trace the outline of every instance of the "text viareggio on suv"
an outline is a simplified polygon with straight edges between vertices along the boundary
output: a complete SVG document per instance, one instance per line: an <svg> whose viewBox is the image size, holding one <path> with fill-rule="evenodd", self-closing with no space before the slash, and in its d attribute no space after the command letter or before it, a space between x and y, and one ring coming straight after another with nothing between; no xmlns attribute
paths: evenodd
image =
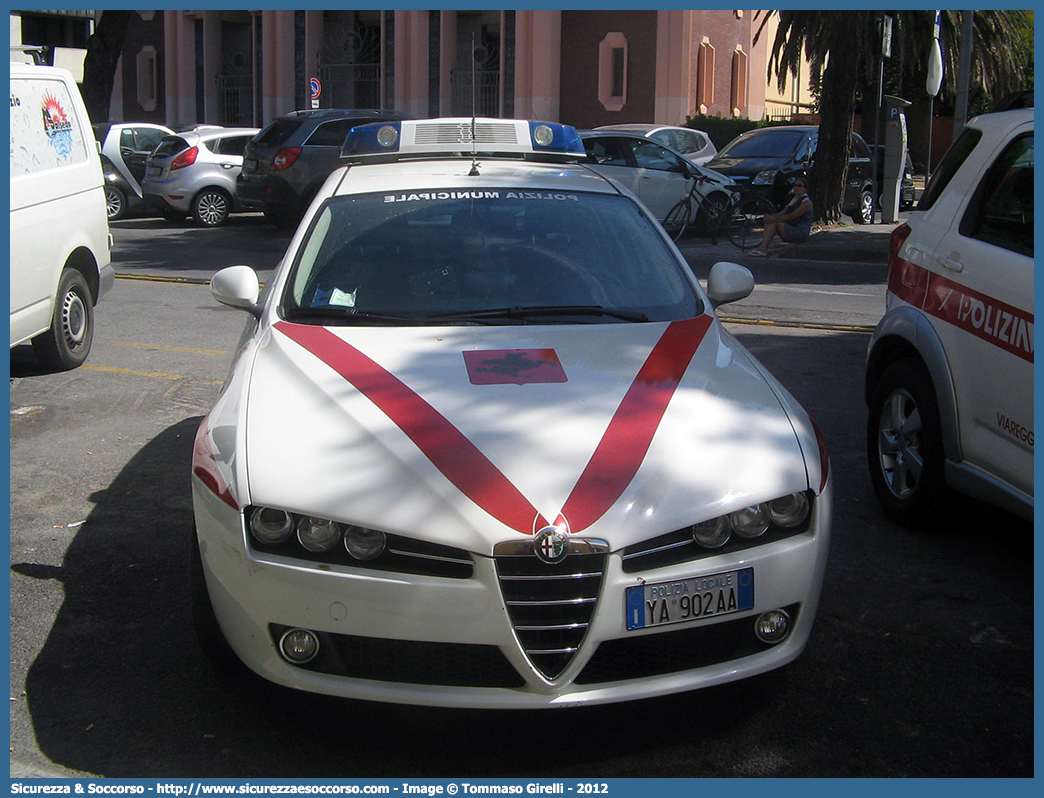
<svg viewBox="0 0 1044 798"><path fill-rule="evenodd" d="M242 346L220 397L198 429L191 462L196 544L191 547L193 600L200 641L221 662L241 661L268 680L302 690L368 700L461 707L540 708L622 701L691 690L760 674L795 660L809 640L826 568L833 492L823 436L795 400L718 321L716 307L751 294L754 277L740 264L713 265L704 288L651 212L628 189L589 168L578 132L569 126L523 120L455 118L380 123L357 127L345 142L345 166L324 183L262 295L255 270L239 265L217 272L210 285L216 300L249 313Z"/></svg>
<svg viewBox="0 0 1044 798"><path fill-rule="evenodd" d="M411 118L408 114L390 110L364 109L318 109L292 112L277 118L262 129L244 149L242 170L238 178L238 197L245 207L262 211L269 220L280 225L296 224L329 174L341 165L340 155L345 139L352 127L373 122Z"/></svg>
<svg viewBox="0 0 1044 798"><path fill-rule="evenodd" d="M1031 519L1034 505L1034 125L1032 108L983 115L969 121L942 161L915 210L891 235L886 312L874 332L866 365L867 445L871 481L879 500L892 519L909 526L937 526L953 504L951 489L1000 506Z"/></svg>

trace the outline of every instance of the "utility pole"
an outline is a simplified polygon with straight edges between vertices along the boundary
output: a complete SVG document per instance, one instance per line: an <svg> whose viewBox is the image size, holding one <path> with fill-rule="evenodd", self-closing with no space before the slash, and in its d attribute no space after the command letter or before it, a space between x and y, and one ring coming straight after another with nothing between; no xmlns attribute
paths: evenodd
<svg viewBox="0 0 1044 798"><path fill-rule="evenodd" d="M963 129L968 117L969 93L973 39L974 10L963 10L961 14L961 35L958 68L956 102L953 136L954 140Z"/></svg>

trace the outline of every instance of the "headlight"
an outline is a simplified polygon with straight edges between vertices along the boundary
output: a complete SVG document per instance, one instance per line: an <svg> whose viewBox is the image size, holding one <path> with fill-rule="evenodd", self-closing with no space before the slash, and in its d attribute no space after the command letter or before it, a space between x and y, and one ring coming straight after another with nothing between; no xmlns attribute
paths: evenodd
<svg viewBox="0 0 1044 798"><path fill-rule="evenodd" d="M807 496L802 493L796 493L767 503L769 514L773 523L788 529L800 525L809 515L809 502Z"/></svg>
<svg viewBox="0 0 1044 798"><path fill-rule="evenodd" d="M256 508L251 516L249 526L251 533L259 542L269 545L275 545L285 542L290 536L293 530L293 521L290 514L284 511L270 508Z"/></svg>
<svg viewBox="0 0 1044 798"><path fill-rule="evenodd" d="M386 540L384 533L377 530L354 526L350 526L346 529L344 540L346 549L356 559L364 561L374 559L385 550Z"/></svg>
<svg viewBox="0 0 1044 798"><path fill-rule="evenodd" d="M766 532L769 526L769 515L764 505L755 505L730 514L729 520L735 533L740 537L750 539L758 537Z"/></svg>
<svg viewBox="0 0 1044 798"><path fill-rule="evenodd" d="M727 542L731 535L730 526L726 517L720 517L692 526L692 538L701 546L712 549L719 548Z"/></svg>
<svg viewBox="0 0 1044 798"><path fill-rule="evenodd" d="M725 545L734 535L745 540L754 540L772 530L787 532L801 527L809 518L811 506L808 496L804 493L795 493L763 503L750 506L723 516L704 521L691 527L692 539L700 546L707 549L718 549Z"/></svg>
<svg viewBox="0 0 1044 798"><path fill-rule="evenodd" d="M302 517L297 526L297 534L299 542L308 551L317 553L331 550L341 541L341 525L327 519L312 517Z"/></svg>
<svg viewBox="0 0 1044 798"><path fill-rule="evenodd" d="M778 170L764 170L757 174L752 181L752 185L769 185L773 184L777 176Z"/></svg>

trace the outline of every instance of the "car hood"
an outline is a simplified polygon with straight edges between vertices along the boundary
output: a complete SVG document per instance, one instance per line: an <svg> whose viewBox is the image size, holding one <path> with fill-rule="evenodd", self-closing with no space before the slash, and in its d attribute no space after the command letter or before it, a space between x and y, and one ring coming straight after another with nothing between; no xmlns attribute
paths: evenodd
<svg viewBox="0 0 1044 798"><path fill-rule="evenodd" d="M723 157L719 155L704 165L708 168L732 177L743 176L753 176L764 170L773 169L778 169L784 165L788 159L775 156L765 157L747 157L737 158Z"/></svg>
<svg viewBox="0 0 1044 798"><path fill-rule="evenodd" d="M261 335L240 394L238 501L313 514L488 554L496 542L531 533L549 522L566 523L572 533L607 539L613 549L810 486L799 439L782 402L790 400L709 315L686 321L667 323L509 327L329 328L280 322Z"/></svg>

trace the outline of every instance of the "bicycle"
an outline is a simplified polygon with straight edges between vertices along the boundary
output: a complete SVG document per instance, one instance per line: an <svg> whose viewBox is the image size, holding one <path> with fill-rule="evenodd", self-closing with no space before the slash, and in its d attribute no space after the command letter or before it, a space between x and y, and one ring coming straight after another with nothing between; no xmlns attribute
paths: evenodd
<svg viewBox="0 0 1044 798"><path fill-rule="evenodd" d="M673 240L678 241L690 225L698 221L701 228L711 236L712 243L716 243L721 232L740 250L749 250L760 244L764 233L764 216L776 212L774 205L764 196L733 186L725 187L731 194L725 204L697 191L697 186L704 181L696 179L687 195L672 207L664 219L663 226Z"/></svg>

